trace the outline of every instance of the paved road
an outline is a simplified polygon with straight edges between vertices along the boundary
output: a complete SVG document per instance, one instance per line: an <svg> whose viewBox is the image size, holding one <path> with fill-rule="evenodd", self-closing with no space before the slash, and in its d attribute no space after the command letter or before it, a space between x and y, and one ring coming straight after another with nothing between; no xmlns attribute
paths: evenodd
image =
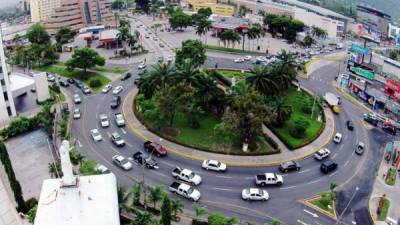
<svg viewBox="0 0 400 225"><path fill-rule="evenodd" d="M121 154L127 157L131 157L133 153L142 149L143 142L126 128L117 128L113 122L110 127L103 129L99 127L98 115L105 112L111 118L120 109L112 110L108 107L112 97L112 93L85 96L82 104L78 106L82 112L82 119L73 122L72 133L74 138L78 139L78 147L88 158L93 159L106 166L117 176L119 183L129 187L134 183L141 180L143 172L147 184L167 187L173 180L170 173L177 166L189 168L203 176L203 183L198 187L202 194L200 204L207 206L210 212L219 210L227 215L238 215L243 221L250 220L262 224L276 218L287 224L299 224L299 220L305 224L336 224L333 220L301 204L299 200L313 196L319 192L328 190L331 182L341 183L338 208L339 214L343 211L358 186L359 188L343 216L341 223L351 224L356 221L360 224L368 224L361 221L366 216L360 216L367 205L367 200L373 181L376 167L381 158L382 151L380 149L387 139L387 135L377 130L369 130L365 128L361 120L362 111L343 98L341 115L336 117L336 129L344 135L342 143L337 145L332 143L325 146L332 150L332 156L339 164L339 170L329 175L322 175L319 170L320 163L311 158L303 159L301 171L284 175L285 184L281 187L267 187L271 197L268 202L247 202L240 200L241 189L254 186L254 175L263 172L277 172L277 167L230 167L227 173L221 174L202 170L200 166L201 162L189 160L170 154L165 158L159 160L160 170L143 170L135 164L133 171L125 172L114 166L111 161L111 157L115 154ZM323 67L313 73L310 80L300 80L301 85L308 88L321 95L327 91L334 91L332 85L333 78L337 73L337 65ZM231 59L215 58L209 57L205 65L213 67L217 62L219 67L232 68L247 68L251 66L245 63L239 64L233 63ZM115 148L108 139L110 134L115 131L119 132L128 144L122 148ZM133 86L133 82L137 73L137 65L133 65L132 71L135 76L124 82L116 80L113 86L124 85L124 90L121 94L122 98ZM101 143L94 143L90 137L89 130L97 127L101 132L104 139ZM367 146L365 154L361 157L354 154L354 149L357 141L363 141ZM165 49L161 49L153 46L154 55L166 57L172 53ZM351 118L355 125L355 130L351 132L347 130L344 122ZM181 198L187 210L191 208L191 202ZM145 45L152 46L153 42L147 39ZM71 93L80 91L70 86ZM147 59L148 64L157 58ZM316 213L317 217L313 217L309 212Z"/></svg>

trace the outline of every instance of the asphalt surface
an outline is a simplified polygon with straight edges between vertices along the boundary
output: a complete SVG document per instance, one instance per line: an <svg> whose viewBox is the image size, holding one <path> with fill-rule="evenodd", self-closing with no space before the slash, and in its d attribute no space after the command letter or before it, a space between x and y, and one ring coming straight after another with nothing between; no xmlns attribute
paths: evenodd
<svg viewBox="0 0 400 225"><path fill-rule="evenodd" d="M369 224L364 216L375 175L376 170L382 156L382 146L390 138L379 130L371 129L362 122L362 114L365 112L342 97L341 113L335 119L337 132L343 133L343 141L339 144L330 143L326 147L332 151L331 157L340 165L336 171L324 176L319 169L320 163L311 157L301 161L302 169L298 172L284 174L284 184L280 187L265 187L271 198L266 202L249 202L241 200L241 192L243 188L255 187L254 180L255 175L259 173L272 172L279 173L277 167L229 167L227 173L218 173L201 170L201 162L179 157L171 154L164 158L156 159L161 169L155 170L142 169L139 165L134 164L133 170L126 172L112 164L112 155L119 154L130 157L137 151L143 150L143 141L137 137L127 128L118 128L115 124L113 118L114 113L120 112L120 108L112 110L109 105L112 98L112 93L85 96L73 86L69 87L71 93L79 93L83 98L82 104L76 106L82 110L82 119L73 121L72 133L79 149L87 158L95 160L109 168L117 177L119 184L130 187L136 182L141 181L144 176L147 185L160 185L167 188L174 180L170 173L177 166L190 169L202 176L203 182L198 188L202 195L199 204L206 206L210 212L219 211L229 215L238 215L242 221L254 221L261 225L276 218L287 224L319 224L328 225L337 222L330 218L303 205L300 200L311 197L323 191L329 190L330 184L335 183L339 184L339 199L337 207L339 215L344 214L339 219L341 224ZM335 92L332 83L337 72L338 65L334 64L320 69L314 72L309 80L299 80L300 84L321 96L327 91ZM231 59L215 58L209 57L205 65L209 67L214 67L216 62L220 68L246 69L252 66L248 62L242 63L234 63ZM112 86L123 85L124 89L121 95L122 99L134 86L133 82L137 75L137 65L132 65L132 71L133 77L123 82L119 80L114 82ZM167 49L154 45L152 39L144 39L146 45L155 56L161 56L165 58L173 54ZM115 131L122 135L127 144L121 148L115 147L109 140L110 134ZM98 115L105 112L111 120L111 126L104 129L100 127ZM98 128L103 137L103 141L95 143L89 134L92 128ZM366 150L362 156L354 155L354 149L359 141L366 143ZM355 127L354 131L348 131L345 124L346 120L352 120ZM193 202L179 197L184 204L186 210L190 210ZM158 57L146 59L148 65L156 61Z"/></svg>

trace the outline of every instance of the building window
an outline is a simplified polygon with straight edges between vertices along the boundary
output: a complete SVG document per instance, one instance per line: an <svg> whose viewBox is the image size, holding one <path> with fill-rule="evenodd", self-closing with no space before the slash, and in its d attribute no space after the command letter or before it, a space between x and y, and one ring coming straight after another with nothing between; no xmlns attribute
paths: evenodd
<svg viewBox="0 0 400 225"><path fill-rule="evenodd" d="M5 86L5 80L3 79L1 79L0 82L2 86ZM0 68L1 68L1 67L0 66Z"/></svg>
<svg viewBox="0 0 400 225"><path fill-rule="evenodd" d="M12 112L10 106L8 106L7 109L8 115L11 116L12 116Z"/></svg>
<svg viewBox="0 0 400 225"><path fill-rule="evenodd" d="M3 92L4 100L7 101L8 101L8 97L7 92Z"/></svg>
<svg viewBox="0 0 400 225"><path fill-rule="evenodd" d="M92 22L89 9L89 4L90 3L86 2L84 4L84 12L86 20L87 25L88 24L92 23Z"/></svg>

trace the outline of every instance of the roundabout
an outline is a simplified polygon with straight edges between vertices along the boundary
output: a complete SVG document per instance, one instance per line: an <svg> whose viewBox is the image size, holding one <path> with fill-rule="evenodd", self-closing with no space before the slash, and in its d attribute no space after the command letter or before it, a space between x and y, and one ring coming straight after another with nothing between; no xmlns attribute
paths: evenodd
<svg viewBox="0 0 400 225"><path fill-rule="evenodd" d="M198 204L207 207L209 212L219 211L228 216L238 216L241 221L253 221L260 225L276 219L285 224L369 224L362 221L368 221L364 216L368 206L368 200L377 167L382 157L380 150L389 137L377 129L366 130L362 122L363 110L343 97L341 114L337 116L327 113L325 129L315 141L301 149L268 156L242 156L224 155L199 151L181 146L166 140L162 140L143 126L136 118L132 110L132 105L137 89L133 81L138 75L136 64L131 71L133 77L125 81L116 80L111 84L115 87L121 85L124 89L120 94L123 103L119 108L112 110L109 105L113 97L112 93L88 95L84 97L81 105L82 119L73 121L72 130L73 138L77 140L77 147L87 158L95 160L109 168L117 177L119 184L129 187L145 179L146 184L152 186L163 186L166 190L175 180L171 174L177 166L191 170L202 177L202 183L197 187L201 194ZM116 153L130 159L135 152L143 150L143 143L148 140L160 142L167 148L168 156L157 159L159 170L143 170L141 165L133 163L132 171L124 171L112 164L112 158ZM337 93L332 84L337 71L337 63L331 63L320 68L312 73L309 79L299 79L299 84L320 96L327 92ZM281 186L268 186L262 189L268 190L269 201L254 202L241 200L242 189L256 187L255 182L256 174L273 173L282 174L284 182ZM338 184L337 221L321 212L304 205L302 201L313 197L322 192L329 190L331 182ZM310 156L323 147L330 149L332 158L339 164L337 170L327 175L320 172L320 162ZM99 114L106 114L111 119L117 112L122 112L127 122L127 127L118 127L113 123L107 128L101 128L99 122ZM209 57L205 64L206 67L213 67L216 62L222 67L236 69L250 69L251 63L236 64L229 59ZM203 170L201 166L204 159L216 159L227 163L229 169L224 173ZM277 164L295 159L300 161L301 170L283 174L278 169ZM185 207L182 223L188 224L193 213L191 209L192 202L183 198L178 197ZM118 132L125 141L125 147L117 148L108 140L113 132ZM101 142L94 142L90 135L90 130L96 127L105 139ZM360 157L354 153L356 145L361 141L366 145L364 154ZM335 132L343 133L343 140L339 145L330 141ZM350 119L354 122L354 131L348 131L345 122ZM79 91L75 87L70 87L70 96ZM155 52L160 55L168 55L164 52Z"/></svg>

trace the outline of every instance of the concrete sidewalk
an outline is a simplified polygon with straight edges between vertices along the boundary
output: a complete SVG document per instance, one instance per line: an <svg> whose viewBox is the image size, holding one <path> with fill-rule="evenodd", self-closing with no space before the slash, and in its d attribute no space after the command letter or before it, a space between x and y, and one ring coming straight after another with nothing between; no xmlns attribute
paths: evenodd
<svg viewBox="0 0 400 225"><path fill-rule="evenodd" d="M260 156L247 156L229 155L206 152L183 146L167 140L163 140L163 145L167 148L170 153L194 160L214 159L219 160L233 166L263 166L276 165L289 160L301 160L313 154L318 150L330 142L335 131L334 114L328 109L324 107L324 112L326 116L326 120L325 129L319 137L311 143L303 147L293 151L288 150L280 141L278 143L282 149L280 154ZM160 137L149 131L136 117L132 109L132 106L134 98L139 91L136 87L134 90L130 91L124 100L122 107L122 111L129 127L137 136L144 140L159 140ZM263 130L268 133L268 131L264 128ZM276 138L274 134L273 138Z"/></svg>

